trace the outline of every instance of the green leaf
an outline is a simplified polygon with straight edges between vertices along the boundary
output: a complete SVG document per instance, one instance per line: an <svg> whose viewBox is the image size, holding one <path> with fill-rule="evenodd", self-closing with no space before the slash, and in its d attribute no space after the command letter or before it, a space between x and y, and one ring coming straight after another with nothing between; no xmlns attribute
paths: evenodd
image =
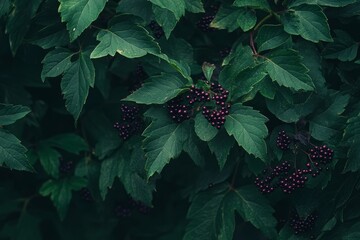
<svg viewBox="0 0 360 240"><path fill-rule="evenodd" d="M186 152L197 166L204 167L205 165L205 158L206 150L204 150L204 146L205 146L198 138L193 130L189 130L189 135L187 139L184 143L183 148L184 152Z"/></svg>
<svg viewBox="0 0 360 240"><path fill-rule="evenodd" d="M208 145L210 150L215 156L217 160L220 169L221 171L224 167L228 158L230 151L233 147L235 143L235 142L234 138L228 136L225 131L220 131L216 136L209 141L208 140Z"/></svg>
<svg viewBox="0 0 360 240"><path fill-rule="evenodd" d="M250 221L255 227L259 229L270 239L274 239L276 235L276 220L273 216L274 211L269 205L267 201L255 188L247 186L236 189L230 190L225 184L210 191L205 191L197 194L193 200L188 212L187 217L189 220L183 240L215 240L219 239L226 240L232 240L235 228L235 212L239 213L245 222Z"/></svg>
<svg viewBox="0 0 360 240"><path fill-rule="evenodd" d="M333 43L329 43L324 49L322 53L323 57L329 59L338 59L341 61L351 61L355 59L357 55L359 44L351 38L352 37L345 32L341 30L334 30L336 36Z"/></svg>
<svg viewBox="0 0 360 240"><path fill-rule="evenodd" d="M56 180L49 180L44 183L39 190L40 195L45 196L50 196L50 198L57 209L61 220L63 220L67 213L72 196L72 191L76 191L81 189L81 188L86 186L87 182L86 179L78 177L72 177Z"/></svg>
<svg viewBox="0 0 360 240"><path fill-rule="evenodd" d="M7 22L6 29L6 33L9 34L9 41L11 50L14 56L19 47L22 43L26 34L29 29L31 20L35 15L42 1L40 0L32 0L26 1L18 0L14 0L13 3L14 7L11 13Z"/></svg>
<svg viewBox="0 0 360 240"><path fill-rule="evenodd" d="M105 199L107 193L109 188L111 188L116 177L119 176L119 173L122 166L120 165L124 164L124 162L123 158L128 156L128 152L122 148L122 152L120 149L110 156L102 161L101 166L99 180L99 188L102 199Z"/></svg>
<svg viewBox="0 0 360 240"><path fill-rule="evenodd" d="M178 21L175 16L172 12L164 8L159 7L155 5L153 5L153 11L157 22L162 28L165 34L166 38L169 38L171 34L171 33L174 29L175 28Z"/></svg>
<svg viewBox="0 0 360 240"><path fill-rule="evenodd" d="M225 205L233 206L240 215L245 221L249 221L254 226L263 232L265 236L266 236L273 240L276 235L276 231L275 228L277 224L275 217L273 216L274 210L268 203L267 199L256 189L252 186L244 186L232 192L229 198L229 203Z"/></svg>
<svg viewBox="0 0 360 240"><path fill-rule="evenodd" d="M162 0L148 0L151 2L155 5L168 10L174 14L177 20L179 20L185 13L185 1L183 0L172 1Z"/></svg>
<svg viewBox="0 0 360 240"><path fill-rule="evenodd" d="M137 149L141 149L141 145L136 145L133 150L129 161L128 159L124 159L124 166L121 170L119 175L127 193L136 201L140 201L146 205L150 206L152 201L152 192L155 186L152 182L148 182L140 175L144 169L145 162L146 160L144 155L144 151Z"/></svg>
<svg viewBox="0 0 360 240"><path fill-rule="evenodd" d="M290 35L289 35L285 32L284 31L282 27L277 25L263 25L259 30L256 37L255 41L257 45L257 48L258 52L262 52L268 50L276 48L286 43L290 39Z"/></svg>
<svg viewBox="0 0 360 240"><path fill-rule="evenodd" d="M57 135L41 142L49 146L61 149L71 153L78 154L82 151L88 151L89 149L88 145L87 144L83 138L78 135L71 133L66 133L58 135Z"/></svg>
<svg viewBox="0 0 360 240"><path fill-rule="evenodd" d="M175 158L180 155L183 149L184 144L188 138L190 129L189 121L185 121L179 124L172 122L168 117L163 115L158 109L157 112L152 113L152 111L148 112L147 116L152 115L153 121L145 130L142 135L146 137L143 143L145 153L147 160L145 167L146 168L148 177L150 177L156 173L156 172L160 173L164 166L170 162L170 160ZM162 114L160 116L157 114ZM158 115L157 117L154 116Z"/></svg>
<svg viewBox="0 0 360 240"><path fill-rule="evenodd" d="M188 223L183 240L213 240L217 239L215 231L215 221L217 213L223 198L223 193L226 189L224 185L215 189L211 192L203 192L195 196L188 211L187 215Z"/></svg>
<svg viewBox="0 0 360 240"><path fill-rule="evenodd" d="M195 122L195 132L199 138L203 141L209 141L215 137L218 132L218 130L209 123L202 113L198 113L195 118L194 120Z"/></svg>
<svg viewBox="0 0 360 240"><path fill-rule="evenodd" d="M0 17L8 13L10 9L10 1L8 0L4 0L0 2Z"/></svg>
<svg viewBox="0 0 360 240"><path fill-rule="evenodd" d="M236 84L237 85L234 84L232 91L231 89L230 97L232 101L234 101L253 91L258 92L256 91L261 90L265 91L268 90L268 87L264 88L264 87L257 86L263 82L264 82L264 78L268 75L267 74L265 70L265 64L259 64L252 68L245 69L245 70L239 73L238 77L234 79ZM271 83L271 80L268 81Z"/></svg>
<svg viewBox="0 0 360 240"><path fill-rule="evenodd" d="M37 152L41 164L46 173L55 178L59 178L59 167L60 163L59 160L61 156L59 152L52 148L48 146L44 145L40 145L40 146Z"/></svg>
<svg viewBox="0 0 360 240"><path fill-rule="evenodd" d="M349 147L349 149L347 155L347 159L344 170L346 172L350 171L354 172L359 170L360 168L360 152L357 144L359 144L360 142L360 115L358 115L358 116L350 118L347 123L347 126L344 132L343 140Z"/></svg>
<svg viewBox="0 0 360 240"><path fill-rule="evenodd" d="M234 6L241 7L249 7L265 9L267 10L271 8L270 7L267 1L268 0L235 0L233 4Z"/></svg>
<svg viewBox="0 0 360 240"><path fill-rule="evenodd" d="M59 0L60 4L58 11L60 12L62 22L67 22L66 26L70 36L71 41L75 40L94 20L96 20L100 13L104 8L107 0Z"/></svg>
<svg viewBox="0 0 360 240"><path fill-rule="evenodd" d="M242 74L241 74L244 70L254 66L255 64L253 56L250 47L246 47L240 46L235 51L231 60L228 65L226 65L220 73L219 78L219 82L225 89L229 90L230 94L236 93L236 88L241 88L242 84Z"/></svg>
<svg viewBox="0 0 360 240"><path fill-rule="evenodd" d="M79 58L74 62L71 65L65 72L61 82L61 87L64 98L66 100L65 105L67 109L73 116L76 121L79 117L84 104L85 104L88 94L90 85L93 88L95 79L95 69L93 64L89 56L89 52L79 52Z"/></svg>
<svg viewBox="0 0 360 240"><path fill-rule="evenodd" d="M226 117L225 128L229 134L234 136L239 146L243 147L248 153L260 158L265 162L267 151L266 144L264 140L268 133L265 123L268 119L257 111L252 109L251 107L243 106L240 104L234 104L230 110L230 114Z"/></svg>
<svg viewBox="0 0 360 240"><path fill-rule="evenodd" d="M304 4L314 5L318 5L334 7L341 7L357 2L357 0L340 0L342 1L336 0L291 0L289 3L289 7L293 7L298 6Z"/></svg>
<svg viewBox="0 0 360 240"><path fill-rule="evenodd" d="M149 1L145 0L123 0L121 1L120 1L116 10L121 13L130 13L136 16L143 18L146 22L150 21L152 14L152 5Z"/></svg>
<svg viewBox="0 0 360 240"><path fill-rule="evenodd" d="M101 137L95 147L95 151L97 156L101 159L111 155L114 151L120 147L122 143L121 139L117 133L113 132L110 132L106 134L106 137L102 138Z"/></svg>
<svg viewBox="0 0 360 240"><path fill-rule="evenodd" d="M283 22L285 31L293 35L299 35L305 39L316 43L320 41L324 41L331 42L332 40L327 19L320 6L312 5L301 5L291 9L289 12L281 16L281 21Z"/></svg>
<svg viewBox="0 0 360 240"><path fill-rule="evenodd" d="M257 20L255 12L253 10L246 8L240 8L229 6L221 6L215 17L213 21L211 22L210 27L220 29L226 29L230 32L232 32L237 29L240 28L245 32L251 29L255 26Z"/></svg>
<svg viewBox="0 0 360 240"><path fill-rule="evenodd" d="M111 188L116 177L119 177L121 181L124 186L126 191L134 200L143 202L149 206L151 205L152 197L152 193L154 186L151 182L147 182L143 177L145 174L144 170L145 160L144 151L141 150L140 141L133 146L133 150L130 154L130 152L127 145L125 145L121 148L117 150L114 154L109 157L104 159L102 162L100 171L99 184L100 193L102 198L105 199L107 193L109 188Z"/></svg>
<svg viewBox="0 0 360 240"><path fill-rule="evenodd" d="M304 65L310 70L307 74L312 78L310 79L315 79L317 80L313 82L316 87L316 93L317 91L320 95L324 95L322 93L326 91L325 83L325 79L323 75L322 66L322 59L320 55L317 47L316 44L305 41L300 41L302 42L298 42L296 48L303 60Z"/></svg>
<svg viewBox="0 0 360 240"><path fill-rule="evenodd" d="M142 85L143 86L123 100L128 101L132 101L141 104L163 104L167 102L176 96L183 91L183 88L187 82L183 79L181 79L173 75L167 74L162 74L162 75L149 78L147 82Z"/></svg>
<svg viewBox="0 0 360 240"><path fill-rule="evenodd" d="M5 104L0 104L0 125L7 125L11 124L24 117L31 111L28 107L19 105Z"/></svg>
<svg viewBox="0 0 360 240"><path fill-rule="evenodd" d="M333 15L341 17L347 18L360 15L360 3L358 2L353 3L355 4L351 4L341 8L334 9L334 10L332 13ZM353 0L355 1L357 0Z"/></svg>
<svg viewBox="0 0 360 240"><path fill-rule="evenodd" d="M39 46L44 49L50 49L48 48L63 46L69 43L70 39L69 40L69 35L68 33L61 23L56 23L44 27L35 33L35 35L31 41L31 43Z"/></svg>
<svg viewBox="0 0 360 240"><path fill-rule="evenodd" d="M26 156L27 149L22 145L21 144L19 139L18 139L13 135L9 133L2 130L0 130L0 156L2 156L0 159L0 166L4 164L4 162L6 166L11 169L19 170L34 171Z"/></svg>
<svg viewBox="0 0 360 240"><path fill-rule="evenodd" d="M204 62L202 66L202 70L205 77L208 81L211 81L212 76L214 71L216 68L217 67L213 64L206 62Z"/></svg>
<svg viewBox="0 0 360 240"><path fill-rule="evenodd" d="M295 90L299 90L310 91L314 89L314 85L311 79L307 73L308 69L301 63L300 57L296 51L288 49L281 49L272 52L266 56L266 70L273 81L276 81L280 86L284 86Z"/></svg>
<svg viewBox="0 0 360 240"><path fill-rule="evenodd" d="M296 122L302 117L306 116L319 107L319 101L318 97L310 93L306 94L304 93L296 96L290 91L286 89L277 89L277 91L274 99L266 99L266 104L268 108L276 117L282 121L287 123Z"/></svg>
<svg viewBox="0 0 360 240"><path fill-rule="evenodd" d="M100 42L92 52L90 58L98 58L103 57L108 55L113 56L117 53L128 58L136 58L144 56L148 53L155 54L159 54L160 50L159 46L153 39L144 28L131 22L127 21L123 21L113 25L108 29L101 30L97 36L97 40Z"/></svg>
<svg viewBox="0 0 360 240"><path fill-rule="evenodd" d="M314 117L310 120L309 127L310 133L312 137L320 141L330 141L331 137L338 133L341 128L338 124L344 122L340 119L340 115L345 111L345 108L348 104L350 97L349 95L335 94L331 94L328 99L331 99L331 104L327 107L323 106L324 111Z"/></svg>
<svg viewBox="0 0 360 240"><path fill-rule="evenodd" d="M205 12L203 5L202 0L185 0L185 6L187 11L194 13L201 13Z"/></svg>
<svg viewBox="0 0 360 240"><path fill-rule="evenodd" d="M55 48L55 49L51 51L46 55L42 61L43 67L41 74L41 78L44 83L46 77L56 77L60 75L66 71L70 66L71 64L71 59L74 54L69 50L64 48Z"/></svg>

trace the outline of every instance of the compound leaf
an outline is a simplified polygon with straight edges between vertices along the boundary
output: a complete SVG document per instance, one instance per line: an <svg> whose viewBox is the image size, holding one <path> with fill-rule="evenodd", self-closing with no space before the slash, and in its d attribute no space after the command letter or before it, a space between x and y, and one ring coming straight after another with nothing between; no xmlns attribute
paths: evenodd
<svg viewBox="0 0 360 240"><path fill-rule="evenodd" d="M113 25L108 29L101 30L97 36L97 40L100 42L92 52L90 58L98 58L103 57L108 55L113 56L117 53L128 58L136 58L144 56L148 53L155 54L155 55L160 53L160 49L158 44L154 42L152 37L148 35L148 32L142 27L132 22L128 21L123 21Z"/></svg>
<svg viewBox="0 0 360 240"><path fill-rule="evenodd" d="M65 72L61 82L61 87L65 100L65 105L67 109L73 116L77 120L87 99L89 88L94 86L95 76L95 69L93 64L90 58L90 54L88 51L79 53L79 57L74 63L73 61L71 65Z"/></svg>
<svg viewBox="0 0 360 240"><path fill-rule="evenodd" d="M69 50L64 48L55 48L55 49L51 51L46 55L42 61L43 67L41 74L41 78L44 82L46 77L56 77L62 74L63 73L70 67L71 63L71 58L74 54Z"/></svg>
<svg viewBox="0 0 360 240"><path fill-rule="evenodd" d="M183 87L185 86L186 80L177 77L169 74L161 74L163 75L151 77L148 82L144 83L142 87L124 99L126 101L131 101L142 104L163 104L167 102L176 96L183 91Z"/></svg>
<svg viewBox="0 0 360 240"><path fill-rule="evenodd" d="M265 123L268 119L257 111L252 109L251 107L240 105L242 104L236 104L231 107L230 114L226 117L225 128L229 134L234 136L239 146L243 147L248 153L260 158L265 162L267 151L266 144L264 140L268 133Z"/></svg>
<svg viewBox="0 0 360 240"><path fill-rule="evenodd" d="M182 152L184 143L186 142L189 136L190 126L189 121L185 121L179 124L173 122L167 117L163 117L159 118L154 118L153 122L147 127L143 133L145 137L143 144L144 149L147 160L145 167L149 178L157 172L160 173L164 166L170 162L170 160L176 158ZM148 112L150 115L151 111Z"/></svg>
<svg viewBox="0 0 360 240"><path fill-rule="evenodd" d="M0 125L8 125L13 123L27 115L31 111L28 107L19 105L5 104L0 104Z"/></svg>
<svg viewBox="0 0 360 240"><path fill-rule="evenodd" d="M217 13L214 20L211 22L210 26L214 28L223 29L227 29L230 33L238 28L240 28L244 31L247 31L251 29L255 26L257 20L256 15L254 11L247 8L240 8L229 6L222 6Z"/></svg>
<svg viewBox="0 0 360 240"><path fill-rule="evenodd" d="M74 177L73 177L56 180L49 180L44 183L39 190L40 195L45 196L50 196L50 198L57 209L61 220L63 220L67 213L72 196L72 191L76 191L81 189L81 188L86 186L87 182L86 179L79 177Z"/></svg>
<svg viewBox="0 0 360 240"><path fill-rule="evenodd" d="M299 90L310 91L314 89L314 85L311 79L307 73L308 69L301 63L300 57L296 51L288 49L282 49L271 52L267 57L266 64L266 70L273 81L276 81L280 86L284 86L295 90Z"/></svg>
<svg viewBox="0 0 360 240"><path fill-rule="evenodd" d="M20 170L32 171L34 170L32 166L28 160L26 156L27 149L22 145L21 144L19 139L18 139L13 135L5 131L1 130L0 131L0 155L2 156L0 159L0 165L3 165L5 163L6 166L11 169Z"/></svg>
<svg viewBox="0 0 360 240"><path fill-rule="evenodd" d="M185 13L185 7L186 9L185 1L183 0L172 1L162 0L148 0L151 2L155 5L157 6L168 10L174 14L177 20L179 20Z"/></svg>
<svg viewBox="0 0 360 240"><path fill-rule="evenodd" d="M316 5L301 5L291 9L289 12L281 16L285 31L293 35L299 35L305 39L316 43L320 41L324 41L331 42L332 38L330 34L330 31L326 16L323 12L322 8Z"/></svg>
<svg viewBox="0 0 360 240"><path fill-rule="evenodd" d="M89 27L92 22L97 19L100 13L104 8L107 0L59 0L60 2L59 11L61 15L62 22L66 22L67 29L69 32L71 42L76 39L87 27Z"/></svg>

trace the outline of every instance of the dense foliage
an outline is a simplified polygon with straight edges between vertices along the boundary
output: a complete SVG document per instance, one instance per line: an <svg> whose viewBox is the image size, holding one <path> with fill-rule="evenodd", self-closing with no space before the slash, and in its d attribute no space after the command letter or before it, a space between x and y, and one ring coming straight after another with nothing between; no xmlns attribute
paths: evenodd
<svg viewBox="0 0 360 240"><path fill-rule="evenodd" d="M0 7L0 183L0 239L75 239L238 240L271 239L285 240L308 239L341 240L360 239L360 147L360 59L358 52L360 37L360 1L354 0L95 0L0 0Z"/></svg>

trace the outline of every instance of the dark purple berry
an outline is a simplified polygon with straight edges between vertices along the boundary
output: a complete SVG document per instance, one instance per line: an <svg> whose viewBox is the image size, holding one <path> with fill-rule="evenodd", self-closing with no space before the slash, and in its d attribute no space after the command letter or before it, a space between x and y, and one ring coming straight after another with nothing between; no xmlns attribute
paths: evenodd
<svg viewBox="0 0 360 240"><path fill-rule="evenodd" d="M215 14L207 14L207 13L197 22L197 26L201 31L206 32L212 32L216 29L211 27L210 26L211 22L214 20L215 16Z"/></svg>
<svg viewBox="0 0 360 240"><path fill-rule="evenodd" d="M310 149L310 157L312 161L321 164L325 164L323 165L329 164L332 160L334 151L325 145L321 146L315 146L314 148Z"/></svg>
<svg viewBox="0 0 360 240"><path fill-rule="evenodd" d="M121 217L126 218L131 216L132 214L132 212L130 208L122 205L117 205L119 206L116 206L115 210L115 214L117 217Z"/></svg>
<svg viewBox="0 0 360 240"><path fill-rule="evenodd" d="M64 174L68 174L71 173L74 167L74 165L73 161L69 161L63 160L61 157L60 162L59 171Z"/></svg>
<svg viewBox="0 0 360 240"><path fill-rule="evenodd" d="M93 198L91 193L89 189L87 188L82 188L80 191L80 195L83 200L87 202L89 202L93 201Z"/></svg>
<svg viewBox="0 0 360 240"><path fill-rule="evenodd" d="M259 191L265 194L268 193L273 192L279 185L279 184L276 180L280 177L287 177L291 168L291 164L287 161L285 161L281 163L272 168L269 169L265 169L263 172L264 176L261 178L256 178L254 184L258 187Z"/></svg>
<svg viewBox="0 0 360 240"><path fill-rule="evenodd" d="M121 107L122 118L120 122L118 122L114 123L113 127L117 129L119 133L119 136L124 140L126 140L136 133L140 131L142 128L142 120L139 114L139 108L136 106L122 104Z"/></svg>
<svg viewBox="0 0 360 240"><path fill-rule="evenodd" d="M298 169L290 175L280 178L279 185L283 192L289 194L293 192L295 190L299 188L303 188L308 179L308 178L304 173L302 170Z"/></svg>
<svg viewBox="0 0 360 240"><path fill-rule="evenodd" d="M167 103L167 109L170 116L175 122L180 123L188 119L190 119L192 113L192 109L191 108L188 104L184 103L184 98L181 96L171 100Z"/></svg>
<svg viewBox="0 0 360 240"><path fill-rule="evenodd" d="M231 106L228 102L227 104L226 102L229 95L229 91L225 90L219 83L211 83L210 88L212 95L211 99L215 102L216 106L214 110L213 108L207 106L203 106L202 111L202 113L211 125L219 129L225 124L226 118L226 117L229 113Z"/></svg>
<svg viewBox="0 0 360 240"><path fill-rule="evenodd" d="M291 142L290 138L286 133L284 130L278 133L278 136L276 141L277 147L281 149L281 150L285 150L288 149Z"/></svg>
<svg viewBox="0 0 360 240"><path fill-rule="evenodd" d="M219 51L219 54L221 58L225 58L226 57L230 54L231 50L231 48L227 47Z"/></svg>
<svg viewBox="0 0 360 240"><path fill-rule="evenodd" d="M313 213L309 215L305 218L302 218L296 213L295 212L290 220L290 225L296 235L302 234L310 231L314 228L315 222L318 217L315 213Z"/></svg>
<svg viewBox="0 0 360 240"><path fill-rule="evenodd" d="M163 35L164 37L164 32L161 26L155 21L151 21L149 25L149 27L152 31L154 36L155 36L156 39L160 39Z"/></svg>

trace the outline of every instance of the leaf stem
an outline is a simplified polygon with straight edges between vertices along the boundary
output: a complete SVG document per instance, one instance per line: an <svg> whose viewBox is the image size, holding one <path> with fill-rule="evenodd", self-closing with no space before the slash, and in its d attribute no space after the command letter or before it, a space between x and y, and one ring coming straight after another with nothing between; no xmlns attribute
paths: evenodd
<svg viewBox="0 0 360 240"><path fill-rule="evenodd" d="M259 22L258 23L254 28L253 31L254 32L258 30L258 28L260 28L263 24L265 22L273 16L273 12L271 12L266 16Z"/></svg>
<svg viewBox="0 0 360 240"><path fill-rule="evenodd" d="M257 56L258 55L254 42L253 33L255 32L253 31L251 32L250 33L250 45L253 52L253 54Z"/></svg>

